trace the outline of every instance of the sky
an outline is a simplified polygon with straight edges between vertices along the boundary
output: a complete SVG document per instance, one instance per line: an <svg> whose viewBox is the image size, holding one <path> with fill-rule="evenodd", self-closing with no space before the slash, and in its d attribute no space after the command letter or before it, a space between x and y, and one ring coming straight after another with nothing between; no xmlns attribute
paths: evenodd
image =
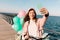
<svg viewBox="0 0 60 40"><path fill-rule="evenodd" d="M25 10L27 12L30 8L34 8L36 10L37 14L40 14L39 10L44 7L45 8L48 10L50 15L53 16L60 16L60 0L0 0L0 12L4 12L17 13L21 10Z"/></svg>

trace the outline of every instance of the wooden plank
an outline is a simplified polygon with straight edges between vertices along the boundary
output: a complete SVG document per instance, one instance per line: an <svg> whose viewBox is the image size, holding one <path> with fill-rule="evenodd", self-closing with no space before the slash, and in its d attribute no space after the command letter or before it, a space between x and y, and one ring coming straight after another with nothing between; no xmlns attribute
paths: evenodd
<svg viewBox="0 0 60 40"><path fill-rule="evenodd" d="M13 30L11 25L2 18L0 18L0 40L15 40L15 38L16 32Z"/></svg>

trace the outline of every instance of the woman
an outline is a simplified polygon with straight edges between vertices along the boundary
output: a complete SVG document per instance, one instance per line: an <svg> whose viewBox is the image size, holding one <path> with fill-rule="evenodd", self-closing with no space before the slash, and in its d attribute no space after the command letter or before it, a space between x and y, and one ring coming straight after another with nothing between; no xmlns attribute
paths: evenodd
<svg viewBox="0 0 60 40"><path fill-rule="evenodd" d="M43 8L39 11L43 14L43 17L41 18L36 18L36 13L34 9L32 8L30 9L29 10L27 14L24 19L23 31L24 29L23 35L25 38L29 38L30 40L34 40L32 38L36 39L37 40L42 40L43 28L44 25L48 17L49 13L47 10L48 9ZM27 35L27 36L26 37L26 35Z"/></svg>

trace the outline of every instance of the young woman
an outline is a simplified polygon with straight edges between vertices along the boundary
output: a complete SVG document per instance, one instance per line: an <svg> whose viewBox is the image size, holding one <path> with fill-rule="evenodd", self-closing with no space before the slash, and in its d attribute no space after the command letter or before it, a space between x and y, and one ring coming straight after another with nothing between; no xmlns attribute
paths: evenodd
<svg viewBox="0 0 60 40"><path fill-rule="evenodd" d="M27 14L24 19L23 31L23 35L25 38L29 38L29 40L34 40L32 38L36 39L37 40L42 40L43 28L44 25L49 15L49 13L47 9L46 8L42 8L40 11L43 15L43 17L41 18L36 18L36 13L34 9L33 8L29 9L29 10Z"/></svg>

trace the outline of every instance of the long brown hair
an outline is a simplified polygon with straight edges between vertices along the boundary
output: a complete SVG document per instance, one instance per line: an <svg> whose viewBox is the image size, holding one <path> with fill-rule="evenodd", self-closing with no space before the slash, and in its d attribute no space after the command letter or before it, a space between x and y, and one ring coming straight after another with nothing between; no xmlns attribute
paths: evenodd
<svg viewBox="0 0 60 40"><path fill-rule="evenodd" d="M36 15L36 13L34 9L32 8L30 9L29 10L24 19L24 24L26 21L30 21L29 14L30 11L33 10L35 15L34 20L35 18L35 22L37 20Z"/></svg>

